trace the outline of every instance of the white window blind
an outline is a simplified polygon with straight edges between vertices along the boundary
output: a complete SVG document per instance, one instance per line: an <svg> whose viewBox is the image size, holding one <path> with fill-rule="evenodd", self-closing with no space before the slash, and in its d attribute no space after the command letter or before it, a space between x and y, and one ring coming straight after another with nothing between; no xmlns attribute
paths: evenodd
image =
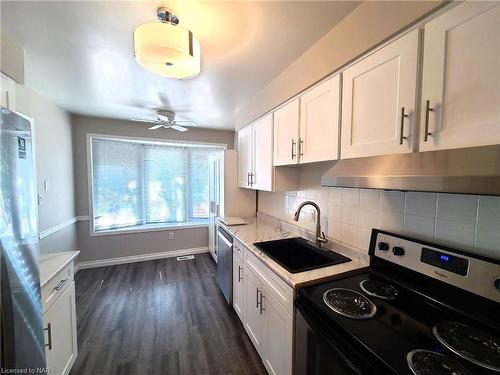
<svg viewBox="0 0 500 375"><path fill-rule="evenodd" d="M197 222L208 218L209 198L208 166L210 156L217 152L221 152L221 148L208 148L197 145L156 144L133 142L126 140L92 138L92 165L94 232L137 226Z"/></svg>

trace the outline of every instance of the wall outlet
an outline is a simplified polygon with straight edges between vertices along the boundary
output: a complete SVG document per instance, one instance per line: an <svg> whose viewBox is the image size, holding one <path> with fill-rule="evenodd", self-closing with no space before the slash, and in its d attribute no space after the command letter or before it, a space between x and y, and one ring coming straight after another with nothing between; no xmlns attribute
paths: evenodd
<svg viewBox="0 0 500 375"><path fill-rule="evenodd" d="M169 240L173 240L174 238L174 232L169 232L168 237L169 235Z"/></svg>

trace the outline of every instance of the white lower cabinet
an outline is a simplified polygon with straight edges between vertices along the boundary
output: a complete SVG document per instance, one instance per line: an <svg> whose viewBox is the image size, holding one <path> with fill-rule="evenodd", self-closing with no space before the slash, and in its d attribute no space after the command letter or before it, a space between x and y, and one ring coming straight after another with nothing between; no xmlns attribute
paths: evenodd
<svg viewBox="0 0 500 375"><path fill-rule="evenodd" d="M73 281L71 283L44 314L43 319L45 330L45 342L46 362L51 374L55 375L68 374L77 356L76 316L75 305L75 286Z"/></svg>
<svg viewBox="0 0 500 375"><path fill-rule="evenodd" d="M243 321L244 313L244 273L243 264L236 254L233 254L233 307L237 314L239 318Z"/></svg>
<svg viewBox="0 0 500 375"><path fill-rule="evenodd" d="M261 358L269 374L278 375L292 375L293 344L293 317L275 296L276 291L282 289L282 285L276 285L275 291L269 292L273 287L269 285L269 279L266 274L266 270L258 269L247 265L248 259L243 267L239 258L235 256L233 260L233 307L242 320L245 329ZM238 310L243 306L243 318ZM265 267L263 264L256 267ZM243 281L243 287L239 284Z"/></svg>
<svg viewBox="0 0 500 375"><path fill-rule="evenodd" d="M292 359L293 321L292 317L266 289L263 290L262 301L263 316L262 321L263 327L262 331L263 335L262 340L262 358L265 366L269 373L275 375L292 373Z"/></svg>

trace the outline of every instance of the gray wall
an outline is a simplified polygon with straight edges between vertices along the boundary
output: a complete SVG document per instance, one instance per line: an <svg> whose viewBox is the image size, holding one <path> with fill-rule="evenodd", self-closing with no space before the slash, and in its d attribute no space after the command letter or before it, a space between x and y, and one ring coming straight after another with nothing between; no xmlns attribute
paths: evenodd
<svg viewBox="0 0 500 375"><path fill-rule="evenodd" d="M152 131L148 129L149 124L121 120L89 117L78 115L72 116L76 197L76 211L78 216L88 216L89 209L87 163L87 147L86 142L87 134L99 134L121 136L218 143L227 144L229 150L234 147L234 132L194 128L182 133L172 130L163 129ZM208 246L208 228L171 229L163 231L159 231L99 236L90 236L89 220L83 220L78 223L78 245L81 252L80 257L81 262L158 252L174 250L204 247ZM168 240L168 232L174 232L174 240Z"/></svg>
<svg viewBox="0 0 500 375"><path fill-rule="evenodd" d="M39 217L39 229L41 233L53 227L72 220L75 215L75 204L73 170L72 130L70 117L67 112L44 98L27 86L16 85L16 110L34 119L35 134L37 188L38 192L43 194L43 204L38 207ZM40 243L40 254L54 252L76 250L77 248L75 223L42 239ZM47 192L43 191L43 180L49 181L49 188Z"/></svg>

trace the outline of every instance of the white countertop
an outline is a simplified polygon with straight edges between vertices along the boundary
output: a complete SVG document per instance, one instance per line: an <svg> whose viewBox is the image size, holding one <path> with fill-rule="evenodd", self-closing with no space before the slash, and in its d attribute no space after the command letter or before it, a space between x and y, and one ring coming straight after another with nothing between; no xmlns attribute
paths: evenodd
<svg viewBox="0 0 500 375"><path fill-rule="evenodd" d="M347 273L362 269L369 266L369 259L368 255L356 250L348 248L342 244L330 241L328 247L334 249L334 251L350 258L350 262L335 265L298 273L290 273L260 250L252 244L256 242L266 241L300 236L308 238L305 231L291 225L284 223L280 223L275 219L260 217L247 218L249 223L245 225L227 226L220 222L219 224L241 242L275 273L293 288L322 281L339 277Z"/></svg>
<svg viewBox="0 0 500 375"><path fill-rule="evenodd" d="M63 268L72 261L79 255L80 251L67 251L65 252L61 252L46 254L40 256L40 263L39 268L40 278L40 282L41 288L49 281Z"/></svg>

